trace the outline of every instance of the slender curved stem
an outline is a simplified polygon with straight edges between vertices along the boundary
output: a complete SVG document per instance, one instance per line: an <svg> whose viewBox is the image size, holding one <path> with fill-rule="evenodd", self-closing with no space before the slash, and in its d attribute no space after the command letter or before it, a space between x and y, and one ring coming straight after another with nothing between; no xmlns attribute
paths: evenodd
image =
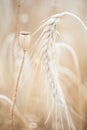
<svg viewBox="0 0 87 130"><path fill-rule="evenodd" d="M14 110L16 102L16 101L18 90L20 80L23 68L25 56L25 50L24 53L21 64L19 70L17 80L15 89L13 99L13 103L11 111L11 126L10 130L13 130L14 128Z"/></svg>

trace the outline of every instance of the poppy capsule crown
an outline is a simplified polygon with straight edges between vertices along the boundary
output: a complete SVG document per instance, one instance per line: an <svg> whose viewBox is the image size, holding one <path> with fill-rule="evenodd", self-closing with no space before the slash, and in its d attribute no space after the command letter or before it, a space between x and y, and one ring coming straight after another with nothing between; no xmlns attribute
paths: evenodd
<svg viewBox="0 0 87 130"><path fill-rule="evenodd" d="M26 52L28 50L31 38L30 35L30 33L25 31L21 31L19 35L19 43L20 47L22 47Z"/></svg>

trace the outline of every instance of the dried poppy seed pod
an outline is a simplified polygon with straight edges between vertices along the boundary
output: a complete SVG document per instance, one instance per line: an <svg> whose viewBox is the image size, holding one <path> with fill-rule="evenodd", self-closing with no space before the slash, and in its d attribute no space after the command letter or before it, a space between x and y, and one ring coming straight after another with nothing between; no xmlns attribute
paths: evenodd
<svg viewBox="0 0 87 130"><path fill-rule="evenodd" d="M26 31L21 31L19 37L19 44L26 52L28 50L30 42L31 36L30 38L30 33Z"/></svg>

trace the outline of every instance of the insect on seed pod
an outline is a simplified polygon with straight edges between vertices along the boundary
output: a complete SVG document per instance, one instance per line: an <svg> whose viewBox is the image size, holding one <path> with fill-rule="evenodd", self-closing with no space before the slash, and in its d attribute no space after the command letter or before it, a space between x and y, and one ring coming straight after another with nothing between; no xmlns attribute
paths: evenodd
<svg viewBox="0 0 87 130"><path fill-rule="evenodd" d="M20 47L22 47L26 52L28 50L31 38L30 33L26 31L21 31L19 35L19 43Z"/></svg>

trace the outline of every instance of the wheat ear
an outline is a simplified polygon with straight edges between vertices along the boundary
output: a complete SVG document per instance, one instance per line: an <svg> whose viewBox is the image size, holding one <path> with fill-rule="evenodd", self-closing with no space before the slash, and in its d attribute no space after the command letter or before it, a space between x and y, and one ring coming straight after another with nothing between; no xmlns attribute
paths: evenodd
<svg viewBox="0 0 87 130"><path fill-rule="evenodd" d="M62 110L65 109L65 113L66 119L68 126L69 130L71 128L74 130L75 130L74 126L71 119L67 106L66 102L65 101L63 93L60 85L58 79L56 66L53 58L54 49L55 39L56 25L58 21L58 19L52 18L50 18L50 19L45 22L47 23L44 23L44 28L42 34L43 34L39 42L35 51L34 59L38 57L39 57L42 62L43 69L44 69L47 75L47 77L49 84L49 90L51 90L52 99L54 99L54 107L56 107L56 111L55 109L53 120L54 124L56 124L53 128L54 130L57 129L62 129L62 130L64 129L63 120ZM60 127L58 124L60 121ZM59 109L59 114L58 112L58 107ZM59 118L58 116L59 115ZM48 118L47 119L48 121Z"/></svg>
<svg viewBox="0 0 87 130"><path fill-rule="evenodd" d="M61 87L58 82L58 78L56 72L56 68L53 58L53 53L54 49L53 48L54 44L52 43L55 43L55 36L56 23L58 23L58 22L62 17L67 15L70 16L74 17L77 21L78 20L84 29L86 31L87 31L87 27L86 26L81 19L74 14L69 12L62 12L64 13L60 13L52 16L48 18L44 21L43 20L43 24L31 35L33 36L39 31L42 29L43 29L43 32L42 33L30 51L31 51L31 54L33 51L33 55L32 59L35 60L35 58L39 57L40 60L42 60L42 64L44 64L42 66L44 67L47 74L48 79L50 88L48 88L52 90L52 95L55 100L56 100L56 104L57 108L59 105L61 109L61 104L62 104L66 111L65 110L65 115L66 115L69 128L70 130L70 128L75 129L73 124L69 115L69 111L68 110L67 105L64 98L63 93L61 89ZM60 108L60 115L61 125L63 122L61 117L62 113ZM79 78L80 80L80 75L79 71L77 71ZM81 88L79 88L79 93L81 96ZM58 129L64 129L63 125ZM81 105L78 106L81 106L80 112L81 110L82 112L82 107ZM76 69L78 70L78 66ZM58 119L57 120L58 122Z"/></svg>

